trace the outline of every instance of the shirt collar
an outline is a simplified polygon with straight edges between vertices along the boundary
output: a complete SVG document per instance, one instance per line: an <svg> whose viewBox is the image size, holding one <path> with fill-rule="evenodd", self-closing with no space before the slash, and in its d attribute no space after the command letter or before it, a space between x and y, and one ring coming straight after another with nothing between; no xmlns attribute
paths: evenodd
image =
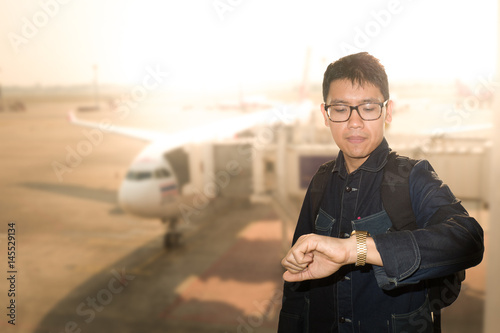
<svg viewBox="0 0 500 333"><path fill-rule="evenodd" d="M377 172L381 170L385 165L387 161L387 157L391 149L389 147L388 143L384 137L382 141L376 149L370 154L368 158L355 172L359 170L364 170L370 172ZM348 173L345 165L345 161L344 156L342 151L340 151L335 162L332 172L339 172L339 174L342 178L346 177Z"/></svg>

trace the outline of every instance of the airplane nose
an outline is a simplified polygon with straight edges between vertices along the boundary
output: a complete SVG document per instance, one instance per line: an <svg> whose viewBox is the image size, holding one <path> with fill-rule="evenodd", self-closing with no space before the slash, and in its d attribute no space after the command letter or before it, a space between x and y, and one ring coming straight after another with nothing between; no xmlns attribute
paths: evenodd
<svg viewBox="0 0 500 333"><path fill-rule="evenodd" d="M146 217L154 217L158 209L159 197L159 191L152 186L149 182L135 182L124 180L119 190L118 197L119 204L122 209L128 213L139 216Z"/></svg>
<svg viewBox="0 0 500 333"><path fill-rule="evenodd" d="M118 195L118 201L120 206L123 210L127 212L132 213L133 209L135 205L132 194L127 188L127 186L125 186L125 182L121 184L120 189Z"/></svg>

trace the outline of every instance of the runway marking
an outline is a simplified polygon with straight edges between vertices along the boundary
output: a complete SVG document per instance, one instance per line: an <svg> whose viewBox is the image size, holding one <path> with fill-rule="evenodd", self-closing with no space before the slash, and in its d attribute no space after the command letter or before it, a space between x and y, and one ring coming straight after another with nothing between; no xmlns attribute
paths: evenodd
<svg viewBox="0 0 500 333"><path fill-rule="evenodd" d="M162 250L149 257L148 259L131 268L130 273L135 275L150 276L154 273L153 272L152 270L146 270L147 267L156 261L165 254L165 252L162 248Z"/></svg>
<svg viewBox="0 0 500 333"><path fill-rule="evenodd" d="M176 295L177 294L181 294L193 283L199 279L200 278L196 275L191 275L189 276L179 284L175 290Z"/></svg>

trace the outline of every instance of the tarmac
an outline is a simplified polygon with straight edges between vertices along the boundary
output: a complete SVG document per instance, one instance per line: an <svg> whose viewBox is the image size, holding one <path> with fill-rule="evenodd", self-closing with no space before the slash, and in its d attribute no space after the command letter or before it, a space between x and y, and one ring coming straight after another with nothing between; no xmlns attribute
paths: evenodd
<svg viewBox="0 0 500 333"><path fill-rule="evenodd" d="M0 112L0 305L5 314L0 324L1 332L31 333L88 332L275 332L281 300L283 239L282 226L285 219L293 219L300 207L295 198L287 216L270 204L254 204L222 197L216 200L187 224L180 248L166 251L162 246L163 227L159 221L139 218L123 213L117 205L116 196L120 181L132 159L145 146L143 142L106 133L102 143L92 145L80 162L59 177L54 168L54 162L64 163L72 151L83 147L88 139L82 130L66 122L66 112L77 102L63 99L58 101L27 101L25 112ZM485 292L485 270L488 259L487 254L482 263L468 271L459 299L443 312L443 332L482 332ZM9 268L7 248L9 223L15 225L15 250L14 269ZM475 202L465 203L470 213L483 223L487 234L488 212ZM15 299L15 325L11 324L7 307ZM14 285L15 296L7 295L12 286L7 279L13 273L16 277ZM92 114L93 119L99 119L102 115Z"/></svg>

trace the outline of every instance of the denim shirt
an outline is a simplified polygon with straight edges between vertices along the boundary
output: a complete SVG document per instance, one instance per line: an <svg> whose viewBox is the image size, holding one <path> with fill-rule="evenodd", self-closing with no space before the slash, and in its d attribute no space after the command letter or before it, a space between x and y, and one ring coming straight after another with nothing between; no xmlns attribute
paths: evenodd
<svg viewBox="0 0 500 333"><path fill-rule="evenodd" d="M333 237L348 238L354 229L368 231L374 240L383 262L383 267L368 265L362 266L346 265L330 277L296 283L285 282L283 301L278 332L432 332L432 322L425 284L425 280L449 274L476 265L481 262L484 249L482 229L475 219L469 216L461 205L450 205L458 202L448 187L439 179L427 160L417 161L409 177L411 202L419 230L390 232L392 224L383 206L380 191L384 169L390 149L385 138L360 168L349 174L346 170L342 151L337 157L333 171L328 180L323 198L315 221L311 221L311 185L306 194L294 235L293 244L302 235L314 232ZM437 210L443 208L451 210L445 219L436 221L431 218Z"/></svg>

